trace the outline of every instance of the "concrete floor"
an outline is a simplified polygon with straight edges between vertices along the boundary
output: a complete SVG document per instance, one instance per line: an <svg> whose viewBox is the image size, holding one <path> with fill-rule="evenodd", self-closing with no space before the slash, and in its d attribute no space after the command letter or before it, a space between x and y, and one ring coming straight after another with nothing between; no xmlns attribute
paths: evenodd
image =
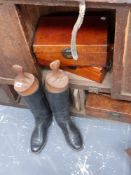
<svg viewBox="0 0 131 175"><path fill-rule="evenodd" d="M80 129L84 138L84 149L80 152L75 152L69 148L64 139L60 129L58 127L54 121L49 131L49 135L47 144L45 148L41 154L34 154L30 152L30 137L34 126L34 122L32 114L29 110L13 108L12 107L0 106L0 175L63 175L131 175L131 160L124 151L127 147L131 146L131 125L117 122L107 121L95 119L91 119L73 118L77 125Z"/></svg>

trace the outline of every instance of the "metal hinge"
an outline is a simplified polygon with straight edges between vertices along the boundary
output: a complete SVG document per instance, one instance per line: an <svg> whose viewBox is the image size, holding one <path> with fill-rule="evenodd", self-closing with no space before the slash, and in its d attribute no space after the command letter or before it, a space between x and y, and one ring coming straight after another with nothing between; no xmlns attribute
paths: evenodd
<svg viewBox="0 0 131 175"><path fill-rule="evenodd" d="M98 94L99 92L99 88L97 87L88 87L88 91L94 93Z"/></svg>

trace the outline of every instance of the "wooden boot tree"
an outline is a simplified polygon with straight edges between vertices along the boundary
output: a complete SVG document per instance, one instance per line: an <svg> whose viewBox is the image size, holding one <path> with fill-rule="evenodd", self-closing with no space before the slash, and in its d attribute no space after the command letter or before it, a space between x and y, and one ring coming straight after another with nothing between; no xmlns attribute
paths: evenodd
<svg viewBox="0 0 131 175"><path fill-rule="evenodd" d="M19 94L23 96L27 96L32 94L37 91L39 87L39 83L37 79L34 75L30 73L24 72L23 67L19 65L13 65L13 69L16 73L17 75L14 81L14 88L17 92Z"/></svg>
<svg viewBox="0 0 131 175"><path fill-rule="evenodd" d="M69 83L69 79L65 72L59 69L60 65L60 61L58 60L55 61L50 64L50 67L52 71L46 75L45 82L45 86L48 91L52 93L59 93L65 91L68 87Z"/></svg>

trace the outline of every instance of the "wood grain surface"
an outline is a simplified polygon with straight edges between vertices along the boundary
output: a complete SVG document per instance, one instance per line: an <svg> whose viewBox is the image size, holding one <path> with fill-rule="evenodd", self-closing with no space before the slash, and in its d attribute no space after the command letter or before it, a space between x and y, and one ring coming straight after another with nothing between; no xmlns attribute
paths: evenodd
<svg viewBox="0 0 131 175"><path fill-rule="evenodd" d="M13 70L12 71L12 66L13 64L17 64L23 66L25 71L35 73L37 72L33 58L28 44L24 33L17 7L13 5L0 5L0 24L1 22L0 29L0 75L0 83L13 84L13 80L15 76L15 74Z"/></svg>
<svg viewBox="0 0 131 175"><path fill-rule="evenodd" d="M118 8L116 12L116 26L115 37L114 52L113 65L112 88L112 98L119 99L121 99L131 101L131 48L130 50L131 42L131 34L130 36L131 30L131 12L129 7L125 7L127 8Z"/></svg>
<svg viewBox="0 0 131 175"><path fill-rule="evenodd" d="M34 4L38 5L42 4L46 5L53 4L51 5L55 4L64 3L64 5L65 5L70 2L77 2L77 3L81 1L79 0L19 0L21 1L17 0L0 0L0 3L6 3L21 4ZM87 4L88 2L99 3L106 3L115 4L113 3L123 4L128 3L126 4L131 4L131 0L86 0Z"/></svg>
<svg viewBox="0 0 131 175"><path fill-rule="evenodd" d="M86 114L91 116L95 116L95 117L108 119L113 120L117 120L123 122L131 123L131 102L122 101L110 99L112 98L110 96L97 94L90 93L89 95L88 93L86 104Z"/></svg>
<svg viewBox="0 0 131 175"><path fill-rule="evenodd" d="M89 79L97 82L100 83L102 82L105 76L106 72L105 68L96 67L92 67L91 66L87 67L77 67L76 69L66 68L63 69L67 71L78 75Z"/></svg>
<svg viewBox="0 0 131 175"><path fill-rule="evenodd" d="M70 88L71 87L75 89L77 88L79 89L88 90L90 92L98 92L96 93L100 92L111 93L111 78L112 80L111 73L109 72L107 73L102 83L98 83L89 79L85 78L69 72L66 72L66 73L69 77ZM42 69L42 74L43 84L45 79L46 75L50 72L50 70Z"/></svg>
<svg viewBox="0 0 131 175"><path fill-rule="evenodd" d="M77 61L73 60L72 58L68 58L68 59L63 56L64 49L69 48L70 48L70 43L72 30L76 20L76 17L60 16L54 17L51 16L47 17L43 17L41 18L36 32L33 46L34 52L38 61L41 65L49 65L49 63L57 59L61 60L61 66L95 66L106 66L108 58L107 49L108 51L108 19L107 17L99 16L90 16L86 17L82 26L78 33L77 40L77 45L78 53L79 57Z"/></svg>

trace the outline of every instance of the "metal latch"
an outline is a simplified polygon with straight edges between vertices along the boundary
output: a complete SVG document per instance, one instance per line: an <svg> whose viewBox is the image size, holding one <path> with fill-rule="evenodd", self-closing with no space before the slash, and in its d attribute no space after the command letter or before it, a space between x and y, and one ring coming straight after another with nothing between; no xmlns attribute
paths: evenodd
<svg viewBox="0 0 131 175"><path fill-rule="evenodd" d="M121 120L122 119L122 115L119 113L114 112L110 112L110 117L113 119L117 120Z"/></svg>

